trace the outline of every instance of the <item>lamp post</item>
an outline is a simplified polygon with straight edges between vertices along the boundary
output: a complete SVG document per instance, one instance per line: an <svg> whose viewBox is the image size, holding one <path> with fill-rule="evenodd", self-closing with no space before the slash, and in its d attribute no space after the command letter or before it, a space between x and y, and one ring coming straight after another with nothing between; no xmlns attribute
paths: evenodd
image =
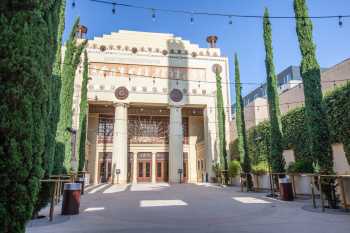
<svg viewBox="0 0 350 233"><path fill-rule="evenodd" d="M66 129L71 135L71 145L72 151L71 162L71 167L73 171L73 172L77 172L78 163L76 157L76 136L77 130L70 127L67 127Z"/></svg>

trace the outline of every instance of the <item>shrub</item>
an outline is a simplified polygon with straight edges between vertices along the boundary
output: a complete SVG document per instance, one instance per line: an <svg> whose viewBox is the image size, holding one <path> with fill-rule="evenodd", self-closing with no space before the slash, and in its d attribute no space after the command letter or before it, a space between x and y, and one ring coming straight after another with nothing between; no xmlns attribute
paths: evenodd
<svg viewBox="0 0 350 233"><path fill-rule="evenodd" d="M262 161L257 164L252 166L252 173L256 175L263 175L267 173L268 173L268 163L266 161Z"/></svg>
<svg viewBox="0 0 350 233"><path fill-rule="evenodd" d="M307 161L303 160L298 160L290 164L289 165L287 168L287 172L290 173L313 173L314 171L313 165Z"/></svg>
<svg viewBox="0 0 350 233"><path fill-rule="evenodd" d="M229 177L233 178L234 177L235 177L240 173L241 169L240 162L236 160L231 160L233 161L230 161L228 168L228 173Z"/></svg>

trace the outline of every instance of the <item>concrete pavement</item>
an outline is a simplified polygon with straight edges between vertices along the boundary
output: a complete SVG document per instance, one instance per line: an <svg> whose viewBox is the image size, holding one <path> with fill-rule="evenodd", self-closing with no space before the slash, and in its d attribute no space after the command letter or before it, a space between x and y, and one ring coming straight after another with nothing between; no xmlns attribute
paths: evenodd
<svg viewBox="0 0 350 233"><path fill-rule="evenodd" d="M221 187L210 185L179 184L175 185L161 184L139 184L135 185L104 185L88 187L86 194L82 198L81 203L80 214L75 216L60 216L60 206L56 206L54 223L50 223L45 219L31 221L27 228L27 233L57 233L61 232L70 233L82 232L87 233L107 233L122 232L133 233L139 232L146 233L199 232L203 233L207 232L262 233L334 233L350 233L350 214L339 215L309 212L301 207L312 204L310 200L291 202L283 202L266 198L264 193L241 193L237 187Z"/></svg>

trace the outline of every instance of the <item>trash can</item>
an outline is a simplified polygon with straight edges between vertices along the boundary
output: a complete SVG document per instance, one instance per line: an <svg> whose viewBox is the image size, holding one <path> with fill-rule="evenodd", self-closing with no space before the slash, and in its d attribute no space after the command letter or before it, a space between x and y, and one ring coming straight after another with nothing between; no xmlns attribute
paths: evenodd
<svg viewBox="0 0 350 233"><path fill-rule="evenodd" d="M290 182L289 177L285 177L283 178L279 178L280 197L281 200L288 201L293 201L294 198L293 193L293 189L291 181Z"/></svg>
<svg viewBox="0 0 350 233"><path fill-rule="evenodd" d="M81 184L79 183L68 183L64 184L64 191L63 196L62 209L61 214L64 215L74 215L79 214L80 200Z"/></svg>
<svg viewBox="0 0 350 233"><path fill-rule="evenodd" d="M79 177L77 181L76 182L76 183L80 183L81 185L81 195L85 194L84 193L85 179L84 177Z"/></svg>

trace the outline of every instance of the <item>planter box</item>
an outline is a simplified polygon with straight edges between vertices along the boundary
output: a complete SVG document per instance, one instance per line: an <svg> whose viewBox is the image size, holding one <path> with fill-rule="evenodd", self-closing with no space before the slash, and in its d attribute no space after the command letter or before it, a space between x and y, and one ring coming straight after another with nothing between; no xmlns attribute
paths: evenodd
<svg viewBox="0 0 350 233"><path fill-rule="evenodd" d="M231 185L236 186L240 186L240 178L241 177L237 176L233 178L230 178L230 181Z"/></svg>
<svg viewBox="0 0 350 233"><path fill-rule="evenodd" d="M298 194L305 195L311 195L312 193L311 189L311 185L312 177L308 176L294 176L294 178L295 184L294 182L295 187L295 191L298 196ZM314 190L315 194L319 194L317 187L315 187ZM291 177L290 177L291 179L293 178Z"/></svg>
<svg viewBox="0 0 350 233"><path fill-rule="evenodd" d="M263 174L265 175L253 175L253 182L254 188L263 189L263 190L270 189L270 184L269 175L267 174Z"/></svg>

